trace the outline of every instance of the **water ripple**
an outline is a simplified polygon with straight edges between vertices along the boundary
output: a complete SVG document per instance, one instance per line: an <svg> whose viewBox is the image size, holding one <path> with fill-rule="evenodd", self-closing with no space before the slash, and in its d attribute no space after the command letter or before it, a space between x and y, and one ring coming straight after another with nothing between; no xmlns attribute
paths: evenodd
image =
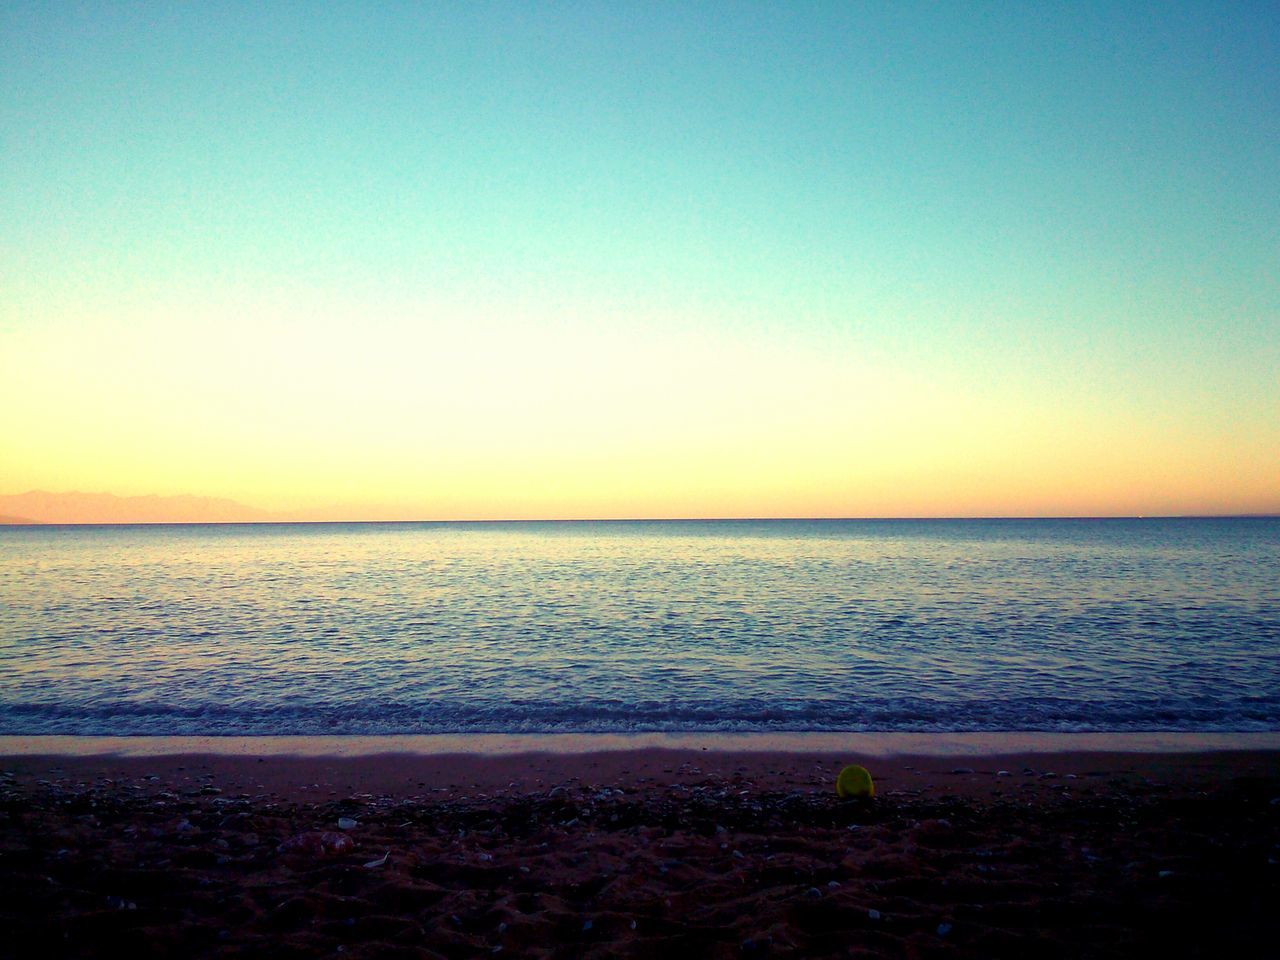
<svg viewBox="0 0 1280 960"><path fill-rule="evenodd" d="M0 528L0 733L250 734L689 730L1256 730L1280 726L1280 520L1036 521L306 525L200 527Z"/></svg>

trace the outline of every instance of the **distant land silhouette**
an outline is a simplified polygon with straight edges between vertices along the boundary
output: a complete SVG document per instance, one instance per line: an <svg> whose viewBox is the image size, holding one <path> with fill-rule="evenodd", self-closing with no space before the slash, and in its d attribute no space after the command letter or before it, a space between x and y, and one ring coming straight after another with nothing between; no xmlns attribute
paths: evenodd
<svg viewBox="0 0 1280 960"><path fill-rule="evenodd" d="M123 497L108 493L88 493L76 491L62 493L34 490L19 494L0 495L0 525L43 524L245 523L300 522L402 522L433 519L429 512L406 507L340 504L284 511L269 511L249 506L230 499L189 495L159 496L155 495ZM1180 516L1224 516L1240 518L1275 518L1278 513L1248 513L1244 514L1185 514ZM675 520L724 519L715 517L674 517ZM620 516L599 518L621 520L632 519ZM842 519L861 519L852 515ZM762 516L748 519L770 519Z"/></svg>
<svg viewBox="0 0 1280 960"><path fill-rule="evenodd" d="M280 519L270 512L243 505L233 500L185 495L122 497L107 493L88 493L76 491L61 493L34 490L21 494L0 496L0 523L10 524L33 523L51 524L106 523L252 522Z"/></svg>

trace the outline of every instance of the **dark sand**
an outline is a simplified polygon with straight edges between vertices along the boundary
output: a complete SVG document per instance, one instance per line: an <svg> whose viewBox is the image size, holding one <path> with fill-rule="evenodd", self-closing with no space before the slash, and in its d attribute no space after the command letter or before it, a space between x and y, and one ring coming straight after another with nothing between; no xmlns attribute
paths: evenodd
<svg viewBox="0 0 1280 960"><path fill-rule="evenodd" d="M1275 956L1280 934L1280 753L1269 751L1156 754L1072 752L994 756L861 758L850 754L648 749L578 754L312 756L0 756L0 957L535 957L952 956ZM838 802L831 785L840 765L863 760L877 778L878 796L870 803ZM340 832L342 816L358 822Z"/></svg>

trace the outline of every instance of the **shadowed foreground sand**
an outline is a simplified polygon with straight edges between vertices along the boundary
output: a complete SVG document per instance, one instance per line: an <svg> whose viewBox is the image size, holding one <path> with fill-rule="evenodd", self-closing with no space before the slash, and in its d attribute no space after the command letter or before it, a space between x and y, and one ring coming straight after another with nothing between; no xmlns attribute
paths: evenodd
<svg viewBox="0 0 1280 960"><path fill-rule="evenodd" d="M994 757L881 759L870 762L880 793L871 804L841 803L830 792L834 773L852 756L653 749L572 755L295 757L209 756L10 756L0 762L0 896L4 957L195 957L1018 956L1271 955L1280 933L1280 753L1258 752L1156 755L1077 753Z"/></svg>

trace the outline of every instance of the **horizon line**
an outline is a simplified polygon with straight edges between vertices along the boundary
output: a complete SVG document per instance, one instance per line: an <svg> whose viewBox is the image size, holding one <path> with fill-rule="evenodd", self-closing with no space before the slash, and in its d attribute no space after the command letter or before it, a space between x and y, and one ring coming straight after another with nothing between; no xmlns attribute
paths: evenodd
<svg viewBox="0 0 1280 960"><path fill-rule="evenodd" d="M839 522L1012 521L1050 520L1059 521L1234 519L1280 519L1280 512L1266 513L1192 514L1056 515L1017 515L1001 516L979 515L782 517L648 517L534 518L475 518L355 519L351 520L329 519L192 520L80 521L44 521L16 518L18 522L0 523L0 527L44 526L51 527L96 526L187 526L389 524L498 524L521 523L682 523Z"/></svg>

